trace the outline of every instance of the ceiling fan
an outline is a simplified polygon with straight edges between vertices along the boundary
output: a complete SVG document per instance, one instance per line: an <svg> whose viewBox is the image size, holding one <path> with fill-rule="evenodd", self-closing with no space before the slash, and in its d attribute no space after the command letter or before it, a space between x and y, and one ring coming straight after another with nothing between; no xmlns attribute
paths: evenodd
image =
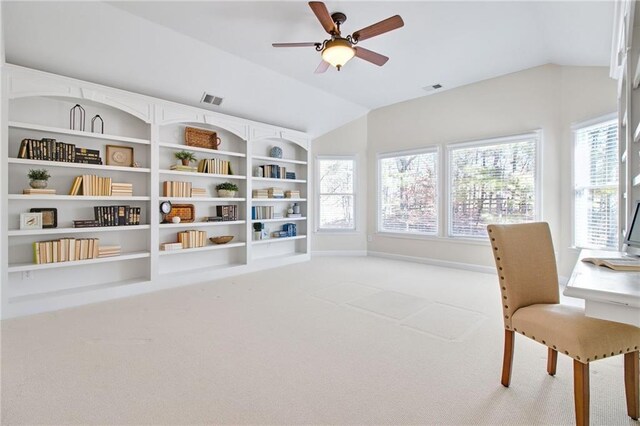
<svg viewBox="0 0 640 426"><path fill-rule="evenodd" d="M356 45L361 41L377 36L404 26L404 22L400 16L396 15L359 30L350 35L342 37L340 27L347 19L345 14L338 12L329 15L326 5L319 1L310 1L309 5L325 30L332 37L321 42L283 43L273 43L272 47L315 47L316 51L322 52L322 61L316 69L314 73L324 73L330 65L336 67L338 71L354 56L380 66L384 65L388 61L388 57Z"/></svg>

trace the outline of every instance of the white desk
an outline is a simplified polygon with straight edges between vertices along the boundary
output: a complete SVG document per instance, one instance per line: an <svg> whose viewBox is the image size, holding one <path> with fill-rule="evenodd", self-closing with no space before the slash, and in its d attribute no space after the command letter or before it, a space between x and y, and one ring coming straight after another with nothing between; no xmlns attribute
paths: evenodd
<svg viewBox="0 0 640 426"><path fill-rule="evenodd" d="M622 257L623 253L589 250L582 250L563 295L567 296L585 299L585 314L588 316L631 324L640 327L640 272L631 272L615 271L608 268L583 262L579 259L587 257L605 257L609 258Z"/></svg>

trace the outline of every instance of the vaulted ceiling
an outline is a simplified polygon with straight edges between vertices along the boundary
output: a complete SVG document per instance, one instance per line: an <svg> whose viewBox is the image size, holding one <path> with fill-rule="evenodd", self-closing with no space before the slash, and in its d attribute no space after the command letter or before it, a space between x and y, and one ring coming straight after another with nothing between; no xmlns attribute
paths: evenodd
<svg viewBox="0 0 640 426"><path fill-rule="evenodd" d="M607 66L609 62L614 2L571 1L565 2L515 2L326 1L329 12L341 11L348 16L343 28L348 33L395 14L400 14L405 22L404 28L361 42L362 46L389 56L389 62L382 68L354 58L339 73L333 68L323 74L313 74L321 56L312 48L273 49L271 42L322 41L326 35L305 1L153 2L4 2L2 6L6 61L197 106L204 91L224 97L223 105L211 108L221 112L286 126L319 135L365 114L369 110L428 94L423 87L438 83L445 90L547 63L566 65Z"/></svg>

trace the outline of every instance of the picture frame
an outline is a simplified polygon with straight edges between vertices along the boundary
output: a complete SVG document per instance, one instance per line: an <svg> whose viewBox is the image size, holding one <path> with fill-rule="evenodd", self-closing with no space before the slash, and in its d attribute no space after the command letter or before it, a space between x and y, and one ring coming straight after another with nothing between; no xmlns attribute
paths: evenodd
<svg viewBox="0 0 640 426"><path fill-rule="evenodd" d="M30 211L32 213L42 213L42 228L57 228L57 208L31 208Z"/></svg>
<svg viewBox="0 0 640 426"><path fill-rule="evenodd" d="M34 213L28 212L30 213L20 213L20 230L27 230L42 229L42 213Z"/></svg>
<svg viewBox="0 0 640 426"><path fill-rule="evenodd" d="M106 145L106 165L114 166L127 167L133 167L134 163L134 147L111 145Z"/></svg>

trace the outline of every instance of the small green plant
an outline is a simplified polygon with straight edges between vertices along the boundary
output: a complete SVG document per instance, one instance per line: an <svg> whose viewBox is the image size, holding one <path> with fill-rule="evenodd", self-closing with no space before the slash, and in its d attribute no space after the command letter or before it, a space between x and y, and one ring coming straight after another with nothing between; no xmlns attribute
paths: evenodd
<svg viewBox="0 0 640 426"><path fill-rule="evenodd" d="M229 182L225 182L220 184L219 183L216 187L216 191L217 190L238 191L239 189L237 185L233 183Z"/></svg>
<svg viewBox="0 0 640 426"><path fill-rule="evenodd" d="M30 169L28 174L28 178L33 181L34 180L42 180L46 181L51 177L49 173L46 169Z"/></svg>
<svg viewBox="0 0 640 426"><path fill-rule="evenodd" d="M184 151L179 151L174 154L176 158L184 162L184 161L191 162L196 161L196 158L194 153L192 152L186 151L182 150Z"/></svg>

